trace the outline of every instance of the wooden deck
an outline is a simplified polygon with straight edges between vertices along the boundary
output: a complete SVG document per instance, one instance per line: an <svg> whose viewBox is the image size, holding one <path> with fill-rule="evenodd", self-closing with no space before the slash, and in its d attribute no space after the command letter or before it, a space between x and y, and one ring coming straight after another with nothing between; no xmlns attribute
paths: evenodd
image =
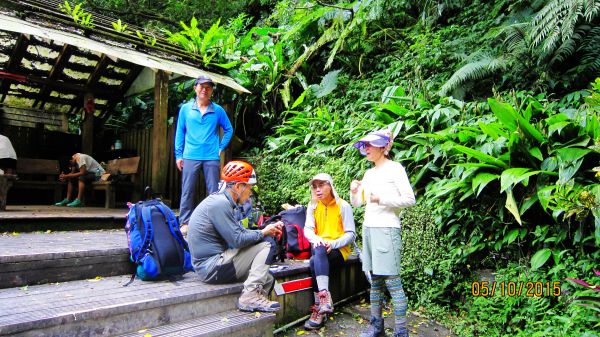
<svg viewBox="0 0 600 337"><path fill-rule="evenodd" d="M0 232L21 232L55 230L80 230L103 229L110 229L123 228L125 224L125 217L128 211L128 208L108 209L100 207L83 207L77 208L41 205L7 205L6 210L0 213Z"/></svg>

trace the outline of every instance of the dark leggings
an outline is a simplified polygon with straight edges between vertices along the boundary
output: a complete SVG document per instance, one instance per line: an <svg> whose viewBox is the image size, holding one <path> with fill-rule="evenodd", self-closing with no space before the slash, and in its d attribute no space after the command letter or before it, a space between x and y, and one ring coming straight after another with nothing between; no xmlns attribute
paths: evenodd
<svg viewBox="0 0 600 337"><path fill-rule="evenodd" d="M310 259L310 267L312 279L313 291L318 292L319 290L317 285L316 276L329 276L330 268L332 269L340 266L344 264L344 259L342 253L337 249L332 249L328 255L324 246L317 246L319 247L313 248L312 255Z"/></svg>

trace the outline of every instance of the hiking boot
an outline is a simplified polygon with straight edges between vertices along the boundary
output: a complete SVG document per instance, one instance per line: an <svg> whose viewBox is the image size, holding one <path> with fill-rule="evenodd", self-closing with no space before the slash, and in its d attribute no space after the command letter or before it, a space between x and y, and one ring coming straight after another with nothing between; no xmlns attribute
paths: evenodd
<svg viewBox="0 0 600 337"><path fill-rule="evenodd" d="M259 287L249 291L244 289L238 301L238 308L243 311L250 311L273 312L280 310L280 304L275 301L271 301L266 297L266 293L263 291L261 287Z"/></svg>
<svg viewBox="0 0 600 337"><path fill-rule="evenodd" d="M326 315L324 314L320 314L317 305L314 305L310 307L312 312L310 317L306 322L305 320L304 328L307 330L315 330L319 329L324 326Z"/></svg>
<svg viewBox="0 0 600 337"><path fill-rule="evenodd" d="M79 199L75 199L75 200L71 202L66 205L68 207L82 207L84 206L82 201Z"/></svg>
<svg viewBox="0 0 600 337"><path fill-rule="evenodd" d="M408 330L405 328L395 328L393 337L409 337Z"/></svg>
<svg viewBox="0 0 600 337"><path fill-rule="evenodd" d="M56 206L65 206L70 203L70 200L66 198L65 199L59 202L54 204Z"/></svg>
<svg viewBox="0 0 600 337"><path fill-rule="evenodd" d="M377 318L372 316L370 320L370 323L368 329L362 333L361 333L359 337L381 337L385 336L384 331L383 318Z"/></svg>
<svg viewBox="0 0 600 337"><path fill-rule="evenodd" d="M188 229L188 225L189 224L185 223L180 226L180 230L184 238L187 238Z"/></svg>
<svg viewBox="0 0 600 337"><path fill-rule="evenodd" d="M328 314L333 313L333 305L332 301L331 294L328 290L323 290L318 293L319 301L320 305L319 306L319 313L322 314Z"/></svg>

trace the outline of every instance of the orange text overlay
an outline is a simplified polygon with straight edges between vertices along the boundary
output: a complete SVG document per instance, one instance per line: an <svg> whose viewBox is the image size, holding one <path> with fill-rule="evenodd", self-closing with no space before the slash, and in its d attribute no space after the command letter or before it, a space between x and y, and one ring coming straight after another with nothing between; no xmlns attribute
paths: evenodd
<svg viewBox="0 0 600 337"><path fill-rule="evenodd" d="M517 297L523 296L528 297L555 297L560 296L561 292L560 282L536 282L514 281L491 282L485 281L478 282L476 281L471 283L471 295L477 297L490 297L496 295L502 296Z"/></svg>

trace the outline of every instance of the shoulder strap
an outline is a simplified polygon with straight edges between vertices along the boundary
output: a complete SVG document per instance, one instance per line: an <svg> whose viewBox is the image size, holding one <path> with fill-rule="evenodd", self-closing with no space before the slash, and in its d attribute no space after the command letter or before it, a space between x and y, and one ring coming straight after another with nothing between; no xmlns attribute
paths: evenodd
<svg viewBox="0 0 600 337"><path fill-rule="evenodd" d="M169 229L173 237L175 237L179 243L185 250L189 250L187 243L180 234L176 232L175 228L178 228L178 224L176 219L172 211L164 204L164 203L160 202L155 205L157 209L161 212L167 221L169 225Z"/></svg>
<svg viewBox="0 0 600 337"><path fill-rule="evenodd" d="M141 219L145 229L145 233L144 242L142 247L138 253L134 258L134 262L138 262L139 252L146 251L150 243L153 239L153 229L151 219L152 221L151 214L151 206L141 206Z"/></svg>

